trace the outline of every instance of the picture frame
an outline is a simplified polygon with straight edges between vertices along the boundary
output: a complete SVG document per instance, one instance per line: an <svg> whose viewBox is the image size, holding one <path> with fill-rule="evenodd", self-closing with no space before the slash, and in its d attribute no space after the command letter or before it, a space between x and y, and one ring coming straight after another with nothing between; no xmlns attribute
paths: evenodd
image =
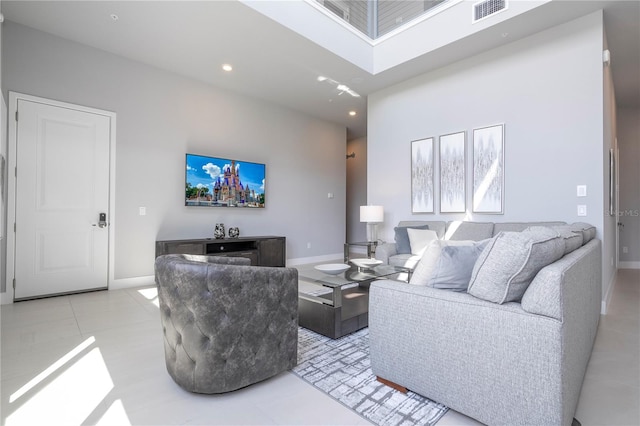
<svg viewBox="0 0 640 426"><path fill-rule="evenodd" d="M440 136L439 141L440 175L440 213L464 213L466 210L466 131L459 132Z"/></svg>
<svg viewBox="0 0 640 426"><path fill-rule="evenodd" d="M472 209L473 213L490 214L504 214L504 123L490 126L473 129L473 158Z"/></svg>
<svg viewBox="0 0 640 426"><path fill-rule="evenodd" d="M435 213L434 163L435 154L434 149L434 137L411 141L411 203L412 213Z"/></svg>

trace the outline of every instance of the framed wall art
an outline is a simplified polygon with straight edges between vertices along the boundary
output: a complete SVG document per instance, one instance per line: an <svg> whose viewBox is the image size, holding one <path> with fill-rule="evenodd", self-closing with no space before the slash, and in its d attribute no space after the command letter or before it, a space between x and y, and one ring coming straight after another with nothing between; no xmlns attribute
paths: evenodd
<svg viewBox="0 0 640 426"><path fill-rule="evenodd" d="M473 213L504 214L504 124L473 129L473 199Z"/></svg>
<svg viewBox="0 0 640 426"><path fill-rule="evenodd" d="M440 136L439 141L440 167L440 213L464 213L466 208L466 186L465 182L466 170L466 131Z"/></svg>
<svg viewBox="0 0 640 426"><path fill-rule="evenodd" d="M411 142L411 189L412 213L434 213L434 138L427 138Z"/></svg>

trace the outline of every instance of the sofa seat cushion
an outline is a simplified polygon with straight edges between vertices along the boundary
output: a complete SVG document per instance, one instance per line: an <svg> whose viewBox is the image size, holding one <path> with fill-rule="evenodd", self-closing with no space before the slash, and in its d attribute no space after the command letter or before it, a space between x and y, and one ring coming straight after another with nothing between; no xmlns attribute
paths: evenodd
<svg viewBox="0 0 640 426"><path fill-rule="evenodd" d="M545 266L561 258L564 254L564 241L555 230L547 227L531 227L521 232L502 232L492 239L478 259L474 267L468 291L472 295L481 299L501 304L507 302L520 300L536 274Z"/></svg>
<svg viewBox="0 0 640 426"><path fill-rule="evenodd" d="M389 265L408 268L410 269L414 269L422 257L420 255L406 254L398 254L389 257Z"/></svg>

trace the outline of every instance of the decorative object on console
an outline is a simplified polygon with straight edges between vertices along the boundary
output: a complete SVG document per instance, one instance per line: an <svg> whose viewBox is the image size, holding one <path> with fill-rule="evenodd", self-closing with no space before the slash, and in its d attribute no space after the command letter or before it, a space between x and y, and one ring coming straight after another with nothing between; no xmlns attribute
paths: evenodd
<svg viewBox="0 0 640 426"><path fill-rule="evenodd" d="M221 239L225 237L225 227L223 223L217 223L215 226L214 233L214 237L217 239Z"/></svg>
<svg viewBox="0 0 640 426"><path fill-rule="evenodd" d="M319 265L315 266L315 269L330 275L337 275L344 272L349 269L350 269L350 265L346 264L322 264L324 265Z"/></svg>
<svg viewBox="0 0 640 426"><path fill-rule="evenodd" d="M383 206L373 206L369 205L367 206L360 206L360 222L367 222L367 241L377 241L377 224L383 222L384 217Z"/></svg>
<svg viewBox="0 0 640 426"><path fill-rule="evenodd" d="M466 206L466 131L440 136L439 140L440 158L440 212L445 213L464 213Z"/></svg>
<svg viewBox="0 0 640 426"><path fill-rule="evenodd" d="M239 228L237 227L231 227L230 229L229 227L228 234L229 238L238 238L240 234Z"/></svg>
<svg viewBox="0 0 640 426"><path fill-rule="evenodd" d="M473 130L473 212L478 213L504 214L504 124L492 126Z"/></svg>
<svg viewBox="0 0 640 426"><path fill-rule="evenodd" d="M265 208L265 165L263 164L190 154L186 154L186 172L185 183L186 191L185 206L192 206L252 208Z"/></svg>
<svg viewBox="0 0 640 426"><path fill-rule="evenodd" d="M411 142L411 184L412 206L412 213L434 213L434 139L432 137Z"/></svg>

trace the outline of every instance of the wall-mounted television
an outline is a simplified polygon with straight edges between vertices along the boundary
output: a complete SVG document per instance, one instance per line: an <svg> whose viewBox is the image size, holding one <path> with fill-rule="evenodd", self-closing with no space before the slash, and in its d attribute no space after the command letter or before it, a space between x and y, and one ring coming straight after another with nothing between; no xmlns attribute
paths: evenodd
<svg viewBox="0 0 640 426"><path fill-rule="evenodd" d="M248 208L265 208L265 174L266 168L264 164L192 154L186 154L186 189L185 206L225 207Z"/></svg>

